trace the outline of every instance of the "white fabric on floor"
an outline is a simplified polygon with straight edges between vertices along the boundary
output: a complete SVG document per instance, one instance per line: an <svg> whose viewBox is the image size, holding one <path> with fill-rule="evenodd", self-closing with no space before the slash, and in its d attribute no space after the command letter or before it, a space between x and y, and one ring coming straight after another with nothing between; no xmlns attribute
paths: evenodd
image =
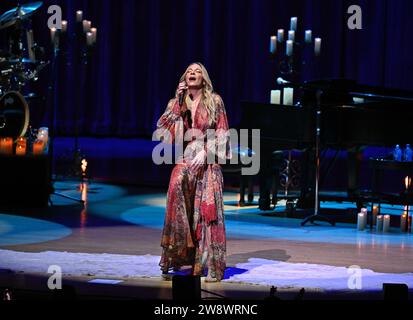
<svg viewBox="0 0 413 320"><path fill-rule="evenodd" d="M333 266L302 263L292 263L255 258L251 258L248 262L235 265L239 269L244 269L244 273L238 273L223 281L234 282L262 285L273 285L280 288L302 287L307 288L315 288L323 290L349 290L349 285L361 285L361 290L382 290L382 283L404 283L413 289L413 273L399 274L379 273L366 269L359 270ZM142 256L113 254L98 254L59 252L50 251L37 253L0 250L0 268L26 272L47 273L49 266L56 265L60 267L64 275L82 276L86 275L102 277L128 278L149 277L160 277L159 256L146 255ZM362 273L359 280L353 278Z"/></svg>

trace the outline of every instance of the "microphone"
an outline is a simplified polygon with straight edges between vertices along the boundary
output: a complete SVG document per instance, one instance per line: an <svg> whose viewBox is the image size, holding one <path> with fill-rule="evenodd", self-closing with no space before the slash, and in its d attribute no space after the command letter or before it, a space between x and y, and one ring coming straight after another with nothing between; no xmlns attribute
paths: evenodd
<svg viewBox="0 0 413 320"><path fill-rule="evenodd" d="M277 79L277 84L282 87L297 88L310 88L312 87L311 84L305 83L297 83L288 81L280 77L278 78Z"/></svg>
<svg viewBox="0 0 413 320"><path fill-rule="evenodd" d="M288 81L283 79L284 78L279 77L278 79L277 77L277 84L281 86L284 86L293 85L292 83Z"/></svg>
<svg viewBox="0 0 413 320"><path fill-rule="evenodd" d="M184 101L184 96L185 98L186 92L187 91L185 88L179 95L179 106L182 106Z"/></svg>

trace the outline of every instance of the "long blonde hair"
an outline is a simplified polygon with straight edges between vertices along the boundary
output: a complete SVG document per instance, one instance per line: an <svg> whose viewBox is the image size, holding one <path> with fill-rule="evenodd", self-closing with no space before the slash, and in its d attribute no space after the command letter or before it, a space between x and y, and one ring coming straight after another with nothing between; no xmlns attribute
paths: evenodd
<svg viewBox="0 0 413 320"><path fill-rule="evenodd" d="M198 62L194 62L189 65L195 64L200 66L202 72L203 82L204 84L202 90L202 102L205 107L206 107L208 115L209 123L210 125L216 122L216 104L214 100L213 93L214 95L213 86L211 80L207 71L205 67L202 63ZM180 82L184 82L188 67L180 79Z"/></svg>

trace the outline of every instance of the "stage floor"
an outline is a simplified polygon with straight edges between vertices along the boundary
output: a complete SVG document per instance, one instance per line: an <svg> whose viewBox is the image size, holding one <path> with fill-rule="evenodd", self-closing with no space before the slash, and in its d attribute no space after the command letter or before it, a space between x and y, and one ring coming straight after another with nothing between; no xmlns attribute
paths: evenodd
<svg viewBox="0 0 413 320"><path fill-rule="evenodd" d="M44 209L30 209L0 210L0 287L11 287L17 290L33 290L47 296L47 265L61 265L65 284L71 284L82 297L118 298L171 299L171 282L162 281L157 264L161 251L159 244L163 221L166 197L165 189L138 188L92 182L82 194L79 188L79 182L56 182L57 191L68 195L88 199L86 208L57 196L52 196L54 205ZM202 288L229 298L260 299L267 297L272 284L278 288L278 296L284 299L294 299L301 288L307 289L303 299L382 299L381 286L383 282L405 283L413 287L413 237L409 234L401 234L397 228L392 228L390 233L382 234L369 230L358 232L354 224L340 223L335 227L325 225L300 227L300 219L293 219L285 216L282 204L271 217L259 211L256 205L241 208L236 205L239 194L225 192L225 206L227 237L227 270L225 281L218 283L202 283ZM348 288L351 265L361 267L363 285L359 288ZM322 203L325 210L336 208L337 204ZM203 297L213 297L213 294L203 293ZM353 204L340 204L351 208Z"/></svg>

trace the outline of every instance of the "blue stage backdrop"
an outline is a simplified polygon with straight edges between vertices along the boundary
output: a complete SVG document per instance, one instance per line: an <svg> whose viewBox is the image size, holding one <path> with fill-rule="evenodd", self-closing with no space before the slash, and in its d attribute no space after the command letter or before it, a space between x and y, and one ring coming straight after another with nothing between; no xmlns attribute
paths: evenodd
<svg viewBox="0 0 413 320"><path fill-rule="evenodd" d="M50 35L46 25L47 17L47 7L52 4L62 5L64 18L69 21L69 30L73 30L75 10L83 10L85 19L91 20L98 29L98 45L84 74L76 61L76 51L72 45L61 59L59 90L59 102L56 115L58 134L71 135L75 130L75 108L79 105L79 131L81 135L110 136L151 136L155 124L175 90L179 77L190 62L201 61L207 66L217 92L221 94L226 104L231 126L236 126L240 119L240 100L269 101L270 91L276 87L277 68L269 55L269 38L280 28L288 29L290 16L298 16L299 30L312 29L314 35L323 38L322 56L319 62L305 65L300 76L301 80L336 77L352 78L361 83L407 89L413 89L413 1L407 0L322 1L318 0L261 0L171 1L149 0L145 1L121 0L55 0L46 2L34 19L36 40L46 46ZM363 30L352 31L347 28L347 8L354 4L361 5L363 16ZM31 109L33 118L46 124L50 107L43 102ZM49 71L45 70L39 83L31 88L46 96ZM14 6L16 1L1 1L0 7L3 11ZM79 94L84 98L78 99Z"/></svg>

